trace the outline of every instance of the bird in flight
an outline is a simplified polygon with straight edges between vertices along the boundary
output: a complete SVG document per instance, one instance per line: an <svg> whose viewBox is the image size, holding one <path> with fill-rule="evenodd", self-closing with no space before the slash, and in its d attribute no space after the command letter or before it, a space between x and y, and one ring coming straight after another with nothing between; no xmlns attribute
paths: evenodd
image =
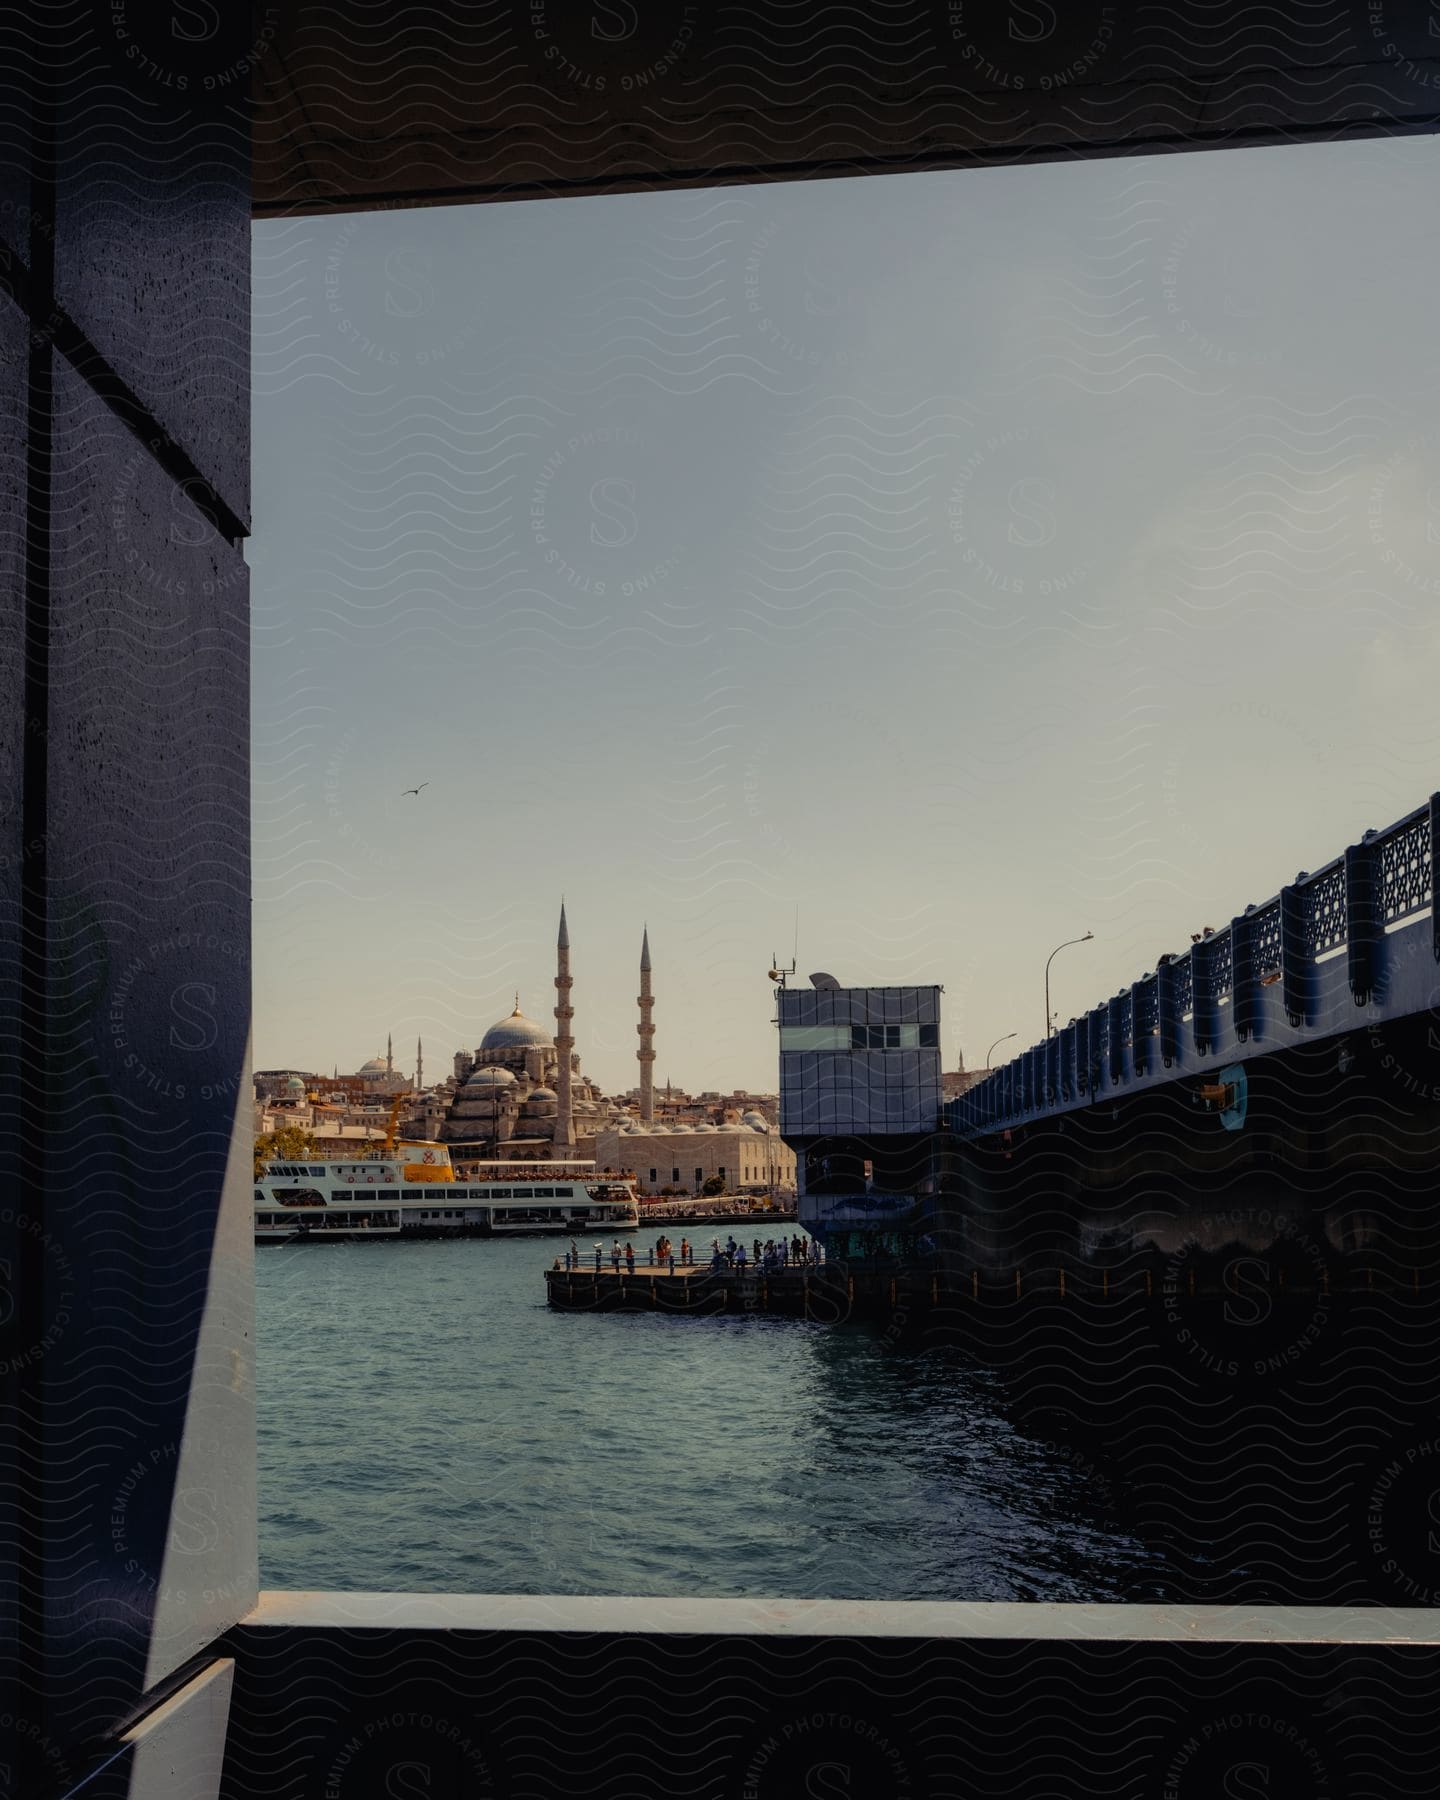
<svg viewBox="0 0 1440 1800"><path fill-rule="evenodd" d="M430 785L428 781L414 788L402 791L402 798L411 795L418 795L423 787Z"/></svg>

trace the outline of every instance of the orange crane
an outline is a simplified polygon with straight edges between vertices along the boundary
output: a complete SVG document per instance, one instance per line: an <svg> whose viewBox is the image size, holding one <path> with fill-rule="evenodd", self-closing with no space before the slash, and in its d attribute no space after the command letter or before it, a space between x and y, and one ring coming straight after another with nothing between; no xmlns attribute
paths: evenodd
<svg viewBox="0 0 1440 1800"><path fill-rule="evenodd" d="M392 1102L381 1153L388 1158L391 1154L395 1146L399 1113L404 1102L413 1096L409 1090L396 1094Z"/></svg>

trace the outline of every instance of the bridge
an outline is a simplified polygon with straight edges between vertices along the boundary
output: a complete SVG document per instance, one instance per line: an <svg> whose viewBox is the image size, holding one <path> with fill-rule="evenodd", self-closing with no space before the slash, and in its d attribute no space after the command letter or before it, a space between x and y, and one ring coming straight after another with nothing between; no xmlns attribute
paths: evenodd
<svg viewBox="0 0 1440 1800"><path fill-rule="evenodd" d="M1184 954L1161 957L1152 972L1025 1052L946 1106L947 1124L959 1137L980 1138L1192 1076L1242 1074L1247 1061L1422 1014L1440 1004L1440 911L1433 871L1440 793L1383 831L1371 831L1315 873L1303 872L1263 905L1249 906L1224 929L1205 934ZM1243 1121L1243 1080L1215 1080L1200 1097L1235 1126Z"/></svg>

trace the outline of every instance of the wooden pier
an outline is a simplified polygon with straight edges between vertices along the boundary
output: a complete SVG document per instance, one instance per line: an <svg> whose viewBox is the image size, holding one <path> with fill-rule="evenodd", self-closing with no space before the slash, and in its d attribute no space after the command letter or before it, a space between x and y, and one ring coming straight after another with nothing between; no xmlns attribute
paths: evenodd
<svg viewBox="0 0 1440 1800"><path fill-rule="evenodd" d="M675 1266L636 1263L632 1271L622 1262L617 1272L607 1261L601 1268L566 1269L562 1264L545 1270L548 1304L559 1309L583 1311L637 1310L701 1316L726 1313L778 1315L832 1324L848 1317L934 1306L942 1299L938 1276L905 1270L892 1274L833 1266L792 1265L776 1270L711 1269L710 1263Z"/></svg>

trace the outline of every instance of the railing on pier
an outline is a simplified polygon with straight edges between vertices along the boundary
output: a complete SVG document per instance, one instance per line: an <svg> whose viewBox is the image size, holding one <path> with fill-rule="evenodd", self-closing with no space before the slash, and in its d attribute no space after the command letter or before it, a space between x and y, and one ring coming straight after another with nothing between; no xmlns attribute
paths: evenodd
<svg viewBox="0 0 1440 1800"><path fill-rule="evenodd" d="M612 1247L575 1253L568 1251L555 1257L552 1266L568 1272L585 1273L654 1274L657 1270L672 1274L691 1274L711 1272L768 1274L787 1271L801 1272L822 1267L826 1259L823 1247L813 1240L804 1239L800 1257L788 1254L772 1263L755 1259L750 1245L745 1246L746 1254L744 1262L728 1260L722 1251L718 1259L711 1248L693 1245L688 1259L675 1252L657 1262L652 1257L653 1246L647 1246L630 1261L622 1252L617 1259Z"/></svg>
<svg viewBox="0 0 1440 1800"><path fill-rule="evenodd" d="M1357 1008L1371 1005L1383 976L1386 934L1429 909L1433 956L1440 962L1440 920L1434 876L1435 845L1440 841L1439 794L1384 831L1372 831L1316 873L1305 872L1263 905L1249 907L1222 930L1205 934L1186 954L1164 957L1153 972L1057 1032L1046 1044L1031 1047L946 1106L951 1128L968 1137L1003 1129L1049 1112L1095 1100L1109 1091L1172 1067L1190 1052L1202 1061L1222 1048L1222 1009L1229 1008L1229 1026L1238 1047L1250 1043L1261 1019L1261 989L1277 988L1288 1023L1296 1030L1317 1025L1316 970L1344 950L1348 989Z"/></svg>

